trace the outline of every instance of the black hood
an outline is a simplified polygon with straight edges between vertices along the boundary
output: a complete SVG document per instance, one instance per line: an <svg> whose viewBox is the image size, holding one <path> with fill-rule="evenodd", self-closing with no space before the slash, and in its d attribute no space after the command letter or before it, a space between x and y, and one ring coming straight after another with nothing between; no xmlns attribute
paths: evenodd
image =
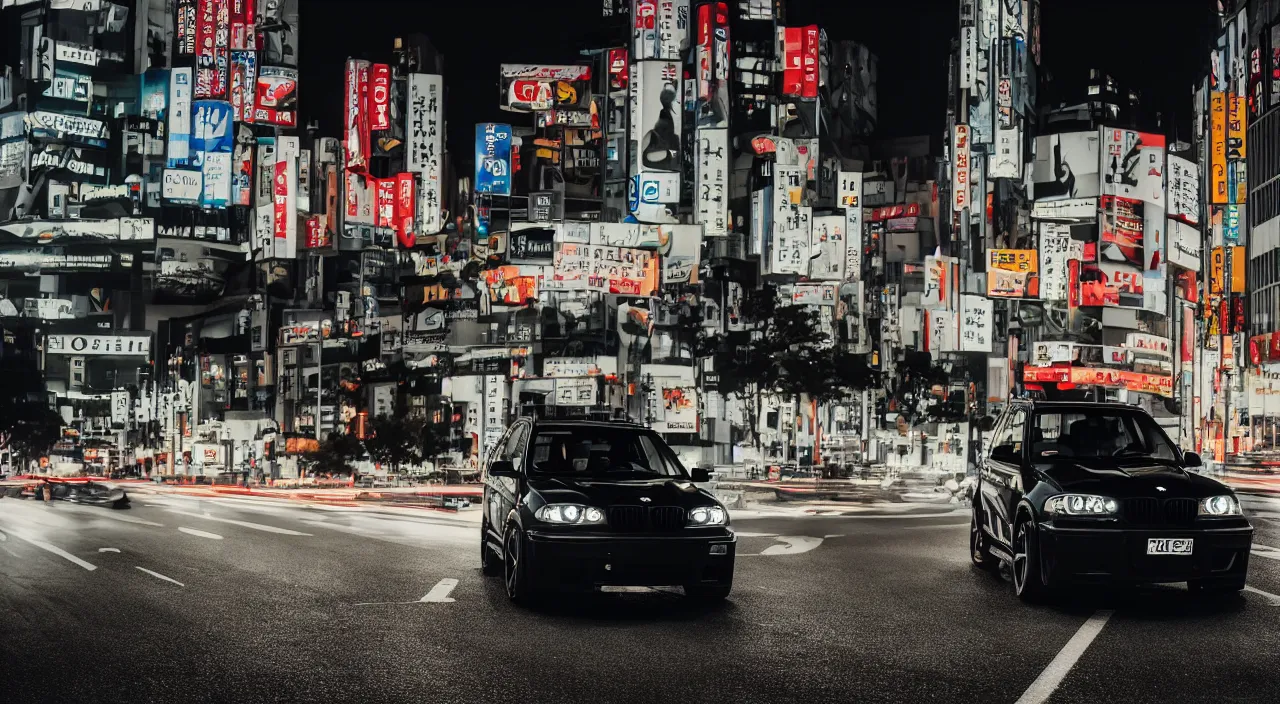
<svg viewBox="0 0 1280 704"><path fill-rule="evenodd" d="M711 494L699 488L686 478L672 477L661 477L627 480L563 476L535 476L529 479L529 488L540 495L546 503L577 503L604 508L615 505L677 506L689 509L698 506L718 504ZM642 501L642 497L648 497L650 501Z"/></svg>
<svg viewBox="0 0 1280 704"><path fill-rule="evenodd" d="M1095 463L1084 460L1060 460L1056 462L1037 464L1035 469L1064 491L1102 495L1116 498L1139 497L1180 498L1202 498L1232 492L1221 483L1208 477L1164 464L1130 462L1117 465L1102 461Z"/></svg>

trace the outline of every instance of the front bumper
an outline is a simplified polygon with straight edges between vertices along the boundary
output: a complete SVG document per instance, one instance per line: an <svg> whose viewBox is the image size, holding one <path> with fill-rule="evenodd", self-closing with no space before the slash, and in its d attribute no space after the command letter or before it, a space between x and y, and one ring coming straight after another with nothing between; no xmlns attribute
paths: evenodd
<svg viewBox="0 0 1280 704"><path fill-rule="evenodd" d="M567 590L588 590L607 586L732 585L737 538L729 531L692 535L650 535L622 536L610 534L570 534L532 530L526 533L525 560L528 578L536 588ZM712 554L712 546L722 546L724 554Z"/></svg>
<svg viewBox="0 0 1280 704"><path fill-rule="evenodd" d="M1048 583L1104 584L1109 583L1168 583L1192 580L1239 581L1244 579L1247 571L1253 532L1252 526L1173 528L1167 529L1064 527L1042 522L1039 527L1041 566ZM1147 541L1152 538L1194 539L1192 555L1147 555Z"/></svg>

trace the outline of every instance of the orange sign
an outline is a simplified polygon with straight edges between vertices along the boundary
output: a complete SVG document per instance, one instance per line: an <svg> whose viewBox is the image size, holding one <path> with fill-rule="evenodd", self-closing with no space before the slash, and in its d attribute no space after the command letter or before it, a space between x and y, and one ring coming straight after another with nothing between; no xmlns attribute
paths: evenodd
<svg viewBox="0 0 1280 704"><path fill-rule="evenodd" d="M1211 130L1210 153L1210 202L1214 204L1228 204L1227 181L1227 100L1225 92L1215 91L1210 94L1210 124Z"/></svg>

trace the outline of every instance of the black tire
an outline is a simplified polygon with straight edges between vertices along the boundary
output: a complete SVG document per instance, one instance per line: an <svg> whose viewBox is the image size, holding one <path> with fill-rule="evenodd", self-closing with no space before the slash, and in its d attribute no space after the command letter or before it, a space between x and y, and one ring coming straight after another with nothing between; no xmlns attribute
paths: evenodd
<svg viewBox="0 0 1280 704"><path fill-rule="evenodd" d="M1023 512L1016 521L1013 541L1014 561L1011 567L1016 595L1025 602L1034 603L1041 601L1047 596L1049 589L1042 579L1040 564L1040 554L1037 536L1031 519Z"/></svg>
<svg viewBox="0 0 1280 704"><path fill-rule="evenodd" d="M690 599L702 602L717 602L722 601L727 598L730 593L732 588L732 584L717 584L713 585L684 585L685 596Z"/></svg>
<svg viewBox="0 0 1280 704"><path fill-rule="evenodd" d="M484 575L494 575L500 572L501 561L498 559L489 543L489 529L486 523L482 523L480 553L481 570Z"/></svg>
<svg viewBox="0 0 1280 704"><path fill-rule="evenodd" d="M509 526L505 533L503 555L504 585L509 599L517 604L528 605L533 599L534 593L529 584L527 574L529 569L524 553L523 536L521 530L513 524Z"/></svg>
<svg viewBox="0 0 1280 704"><path fill-rule="evenodd" d="M1188 582L1188 590L1196 595L1209 597L1218 596L1229 596L1243 591L1245 587L1245 579L1228 581L1216 580L1192 580Z"/></svg>
<svg viewBox="0 0 1280 704"><path fill-rule="evenodd" d="M975 567L991 573L997 573L1000 562L998 558L990 552L987 535L981 528L983 521L979 520L979 509L975 503L971 512L970 540L969 545L971 561Z"/></svg>

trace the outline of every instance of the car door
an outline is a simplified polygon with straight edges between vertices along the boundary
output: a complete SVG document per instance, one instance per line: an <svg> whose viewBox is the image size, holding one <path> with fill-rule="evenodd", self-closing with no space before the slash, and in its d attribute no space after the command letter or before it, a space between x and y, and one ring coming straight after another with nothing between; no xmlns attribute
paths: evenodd
<svg viewBox="0 0 1280 704"><path fill-rule="evenodd" d="M511 477L491 477L496 497L494 512L490 519L491 525L499 534L504 529L507 517L519 502L521 480ZM527 459L524 450L530 429L530 424L526 421L517 421L510 429L496 448L491 461L504 460L510 461L520 471L524 471Z"/></svg>
<svg viewBox="0 0 1280 704"><path fill-rule="evenodd" d="M981 492L984 521L992 537L1006 547L1012 544L1012 524L1017 506L1023 495L1022 467L1026 449L1025 441L1028 412L1026 406L1014 406L1008 410L995 430L989 451L984 459L982 470Z"/></svg>
<svg viewBox="0 0 1280 704"><path fill-rule="evenodd" d="M491 532L489 538L501 544L501 533L506 514L503 509L505 485L499 480L503 478L494 477L488 472L491 466L501 453L515 430L514 426L506 431L497 444L484 460L483 495L483 506L485 514L486 523Z"/></svg>

